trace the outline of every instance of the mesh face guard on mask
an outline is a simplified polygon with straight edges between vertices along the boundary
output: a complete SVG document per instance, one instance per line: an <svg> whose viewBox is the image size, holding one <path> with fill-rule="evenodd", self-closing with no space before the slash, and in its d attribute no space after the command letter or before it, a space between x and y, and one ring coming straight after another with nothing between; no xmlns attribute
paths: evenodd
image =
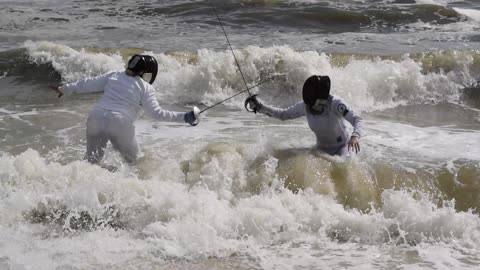
<svg viewBox="0 0 480 270"><path fill-rule="evenodd" d="M303 90L302 95L304 102L307 106L312 107L320 105L326 105L329 96L330 90L330 78L327 76L323 76L313 75L306 80L303 86Z"/></svg>
<svg viewBox="0 0 480 270"><path fill-rule="evenodd" d="M142 79L150 83L151 85L154 82L158 72L158 65L156 60L154 57L147 55L135 55L129 60L128 65L128 69L129 69L136 73L140 73L143 72L142 76L141 74Z"/></svg>

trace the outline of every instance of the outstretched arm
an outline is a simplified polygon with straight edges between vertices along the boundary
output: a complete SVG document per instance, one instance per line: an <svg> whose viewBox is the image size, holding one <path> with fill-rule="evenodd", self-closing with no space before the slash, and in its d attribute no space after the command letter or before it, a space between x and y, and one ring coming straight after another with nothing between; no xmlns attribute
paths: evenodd
<svg viewBox="0 0 480 270"><path fill-rule="evenodd" d="M104 91L104 88L107 83L109 78L112 74L112 72L91 78L84 79L76 82L66 84L56 89L62 93L59 94L68 93L89 93L100 92Z"/></svg>
<svg viewBox="0 0 480 270"><path fill-rule="evenodd" d="M142 105L145 111L155 119L161 121L178 122L182 122L186 121L185 118L185 113L181 112L175 112L162 109L159 104L154 91L153 87L149 86L148 87L142 99Z"/></svg>
<svg viewBox="0 0 480 270"><path fill-rule="evenodd" d="M305 115L305 105L303 101L297 103L285 109L268 106L263 104L254 96L251 96L247 101L250 108L254 110L272 117L282 120L286 120L298 118Z"/></svg>

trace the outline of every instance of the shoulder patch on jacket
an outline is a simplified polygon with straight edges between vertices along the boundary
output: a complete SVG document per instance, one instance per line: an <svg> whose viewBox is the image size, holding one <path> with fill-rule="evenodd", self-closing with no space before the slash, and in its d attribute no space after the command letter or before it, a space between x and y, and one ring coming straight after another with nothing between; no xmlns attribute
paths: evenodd
<svg viewBox="0 0 480 270"><path fill-rule="evenodd" d="M337 105L337 109L336 107L338 113L343 115L344 116L350 111L348 110L346 105L342 103L341 103Z"/></svg>

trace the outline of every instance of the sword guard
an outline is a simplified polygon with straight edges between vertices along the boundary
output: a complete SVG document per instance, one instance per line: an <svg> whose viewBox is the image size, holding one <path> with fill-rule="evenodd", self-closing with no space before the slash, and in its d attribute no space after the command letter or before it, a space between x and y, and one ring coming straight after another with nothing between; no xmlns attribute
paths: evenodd
<svg viewBox="0 0 480 270"><path fill-rule="evenodd" d="M257 108L251 109L250 107L249 109L248 103L249 105L250 101L255 100L257 104L259 102L256 100L256 96L258 96L258 94L256 94L249 96L245 101L244 105L245 109L249 112L254 112L256 115L257 111Z"/></svg>

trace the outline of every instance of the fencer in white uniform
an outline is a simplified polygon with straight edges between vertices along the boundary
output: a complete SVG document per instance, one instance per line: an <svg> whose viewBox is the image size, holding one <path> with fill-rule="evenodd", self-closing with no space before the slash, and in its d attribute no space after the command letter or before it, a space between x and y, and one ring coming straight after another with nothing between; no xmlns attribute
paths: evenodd
<svg viewBox="0 0 480 270"><path fill-rule="evenodd" d="M139 151L139 147L135 137L135 128L134 123L142 109L155 119L161 121L184 122L194 125L198 124L196 113L192 111L186 113L164 110L160 107L155 94L155 90L152 86L156 76L158 67L156 60L150 55L135 55L129 60L127 69L123 71L111 72L92 78L86 79L52 88L59 93L59 97L66 93L83 93L104 92L100 100L96 103L87 120L87 146L86 159L92 163L98 163L103 157L108 141L110 141L114 149L118 150L128 163L133 163L137 158Z"/></svg>
<svg viewBox="0 0 480 270"><path fill-rule="evenodd" d="M318 149L330 155L347 156L350 149L356 152L360 151L360 146L359 141L363 131L363 119L353 111L351 107L341 98L330 94L330 86L331 84L329 76L321 76L313 75L305 81L302 92L303 100L285 109L276 108L263 104L254 96L248 97L245 103L253 110L281 120L293 119L306 116L310 129L316 134L316 145ZM353 127L353 131L350 137L347 131L344 119L348 121Z"/></svg>

